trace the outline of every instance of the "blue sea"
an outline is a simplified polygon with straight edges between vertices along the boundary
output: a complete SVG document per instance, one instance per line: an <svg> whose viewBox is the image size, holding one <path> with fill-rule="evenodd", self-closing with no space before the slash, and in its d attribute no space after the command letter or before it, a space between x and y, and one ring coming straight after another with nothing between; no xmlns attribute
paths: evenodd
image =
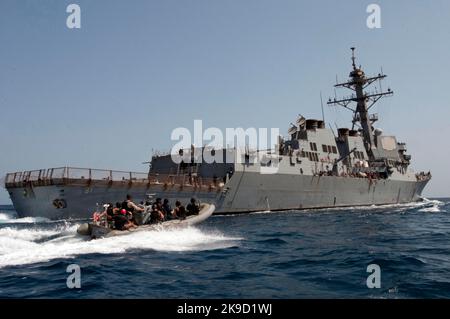
<svg viewBox="0 0 450 319"><path fill-rule="evenodd" d="M0 298L282 298L450 298L450 198L438 199L427 199L419 203L374 207L278 212L266 212L229 216L214 216L199 226L180 230L140 232L120 237L88 241L76 234L76 228L80 221L51 221L44 218L18 218L11 207L0 205ZM380 267L380 288L368 288L366 282L368 276L367 265L375 264ZM66 270L71 263L80 266L81 287L70 289L67 285L67 278L72 274Z"/></svg>

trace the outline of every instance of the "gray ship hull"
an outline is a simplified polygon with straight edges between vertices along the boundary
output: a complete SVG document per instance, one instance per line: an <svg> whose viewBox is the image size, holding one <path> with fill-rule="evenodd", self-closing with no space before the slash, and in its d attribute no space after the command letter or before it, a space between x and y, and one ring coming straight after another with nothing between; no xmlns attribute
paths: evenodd
<svg viewBox="0 0 450 319"><path fill-rule="evenodd" d="M297 175L281 174L262 174L245 170L235 172L232 178L221 188L205 190L188 185L182 187L178 185L156 184L142 186L125 184L121 186L111 186L103 185L86 187L75 184L52 185L33 187L14 187L8 189L15 208L20 217L32 216L46 217L50 219L89 218L96 209L98 204L121 201L130 193L137 202L144 200L147 194L153 194L157 197L168 198L173 205L176 200L180 200L186 205L192 196L203 202L214 204L216 208L215 214L240 213L269 210L274 211L300 209L339 207L406 203L420 200L422 192L429 180L413 181L394 180L390 179L372 180L365 178L354 178L331 176ZM54 199L64 200L65 207L55 207Z"/></svg>

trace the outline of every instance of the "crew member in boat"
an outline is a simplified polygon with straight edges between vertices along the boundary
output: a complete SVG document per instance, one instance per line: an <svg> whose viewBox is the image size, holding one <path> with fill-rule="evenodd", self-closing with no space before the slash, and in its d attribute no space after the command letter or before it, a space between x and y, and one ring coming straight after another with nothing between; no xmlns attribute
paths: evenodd
<svg viewBox="0 0 450 319"><path fill-rule="evenodd" d="M108 227L112 227L113 225L114 211L114 207L112 203L108 203L108 206L106 210L106 214Z"/></svg>
<svg viewBox="0 0 450 319"><path fill-rule="evenodd" d="M200 208L195 198L191 198L190 202L187 206L186 208L187 210L187 216L196 215L198 215L200 211Z"/></svg>
<svg viewBox="0 0 450 319"><path fill-rule="evenodd" d="M172 218L172 209L168 199L164 199L162 206L163 213L165 218L165 220L171 220Z"/></svg>
<svg viewBox="0 0 450 319"><path fill-rule="evenodd" d="M151 222L152 223L156 223L164 221L163 205L161 201L161 198L157 198L155 203L152 205Z"/></svg>
<svg viewBox="0 0 450 319"><path fill-rule="evenodd" d="M113 218L114 222L114 228L121 231L130 229L131 228L135 227L135 224L128 219L127 216L127 211L124 209L120 209L120 211L116 211Z"/></svg>
<svg viewBox="0 0 450 319"><path fill-rule="evenodd" d="M120 212L120 211L122 208L122 203L120 202L116 202L115 207L113 209L113 215L115 215Z"/></svg>
<svg viewBox="0 0 450 319"><path fill-rule="evenodd" d="M127 212L127 216L132 220L134 224L137 224L136 219L135 219L133 214L136 212L142 212L145 210L144 208L139 206L134 203L131 195L127 194L126 199L126 200L122 202L121 208L126 210Z"/></svg>
<svg viewBox="0 0 450 319"><path fill-rule="evenodd" d="M104 224L104 225L109 227L113 222L113 207L112 203L108 203L103 205L104 210L100 213L101 212L94 212L92 219L93 219L94 223L100 224Z"/></svg>
<svg viewBox="0 0 450 319"><path fill-rule="evenodd" d="M127 194L126 199L122 204L122 209L124 209L132 213L136 211L139 212L145 211L144 210L144 208L137 205L133 202L132 197L131 195Z"/></svg>
<svg viewBox="0 0 450 319"><path fill-rule="evenodd" d="M185 219L186 217L186 210L184 206L182 205L180 201L176 201L175 206L175 208L172 213L173 217L177 219Z"/></svg>

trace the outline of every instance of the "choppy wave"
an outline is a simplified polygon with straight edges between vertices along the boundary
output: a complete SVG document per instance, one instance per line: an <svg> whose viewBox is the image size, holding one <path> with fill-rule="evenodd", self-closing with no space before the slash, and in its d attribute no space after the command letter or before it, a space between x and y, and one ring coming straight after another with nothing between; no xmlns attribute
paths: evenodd
<svg viewBox="0 0 450 319"><path fill-rule="evenodd" d="M89 240L76 234L77 225L70 225L47 230L43 229L20 229L9 227L0 229L0 268L10 266L44 262L59 258L72 258L79 255L96 253L103 254L113 254L124 253L130 250L137 249L165 251L188 251L221 249L235 246L241 238L228 237L219 232L205 232L197 228L189 228L178 230L139 232L133 233L129 235L95 240Z"/></svg>

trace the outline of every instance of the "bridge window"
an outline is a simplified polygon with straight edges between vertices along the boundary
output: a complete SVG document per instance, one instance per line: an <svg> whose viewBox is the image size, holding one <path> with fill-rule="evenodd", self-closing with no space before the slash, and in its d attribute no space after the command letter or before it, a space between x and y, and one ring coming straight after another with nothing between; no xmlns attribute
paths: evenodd
<svg viewBox="0 0 450 319"><path fill-rule="evenodd" d="M337 150L336 146L332 146L332 152L335 154L337 154Z"/></svg>

